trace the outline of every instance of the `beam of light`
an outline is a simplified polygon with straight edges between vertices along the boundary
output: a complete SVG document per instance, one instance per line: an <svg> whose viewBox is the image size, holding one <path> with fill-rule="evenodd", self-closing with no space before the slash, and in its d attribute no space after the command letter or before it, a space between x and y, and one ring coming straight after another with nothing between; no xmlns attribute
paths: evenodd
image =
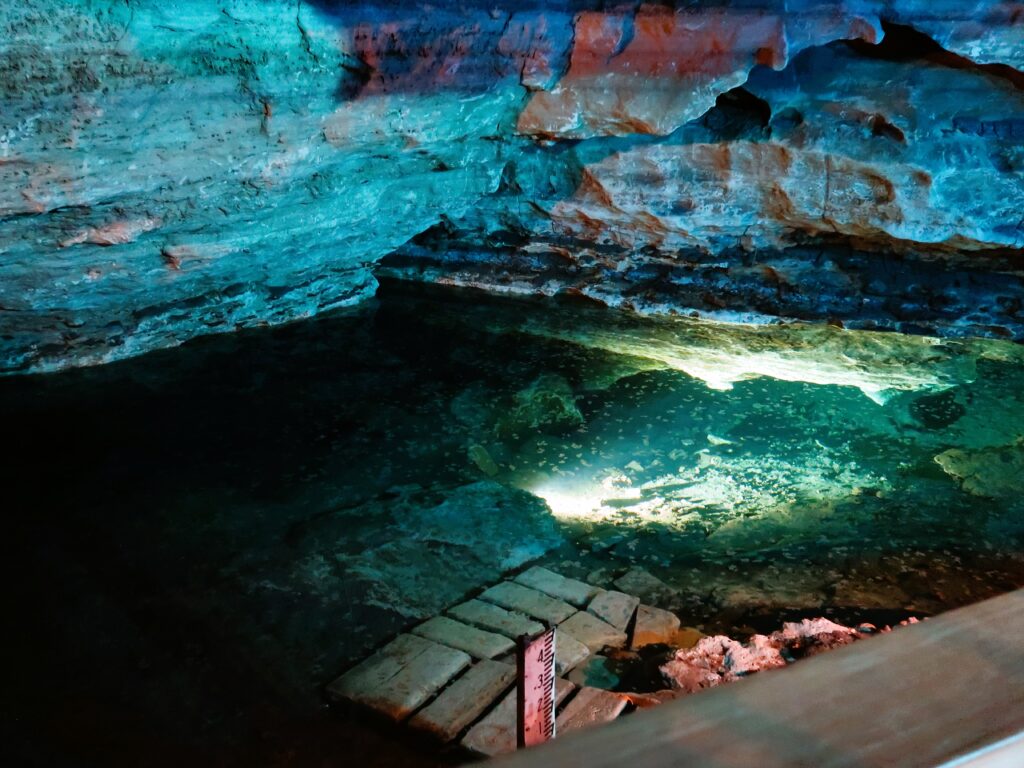
<svg viewBox="0 0 1024 768"><path fill-rule="evenodd" d="M603 509L608 501L639 500L642 492L637 488L609 488L608 483L575 483L571 485L552 480L530 489L532 493L545 501L554 516L561 519L598 520L608 516L610 511Z"/></svg>
<svg viewBox="0 0 1024 768"><path fill-rule="evenodd" d="M551 485L545 485L531 490L534 494L544 500L555 517L562 519L592 519L599 516L598 511L602 505L601 495L592 493L557 488Z"/></svg>
<svg viewBox="0 0 1024 768"><path fill-rule="evenodd" d="M822 516L831 516L834 505L861 492L864 487L890 491L891 485L885 477L849 463L840 463L827 449L788 460L773 457L723 456L704 451L695 466L683 466L641 483L612 466L585 477L571 476L537 478L520 486L545 501L553 516L564 521L613 524L634 527L655 523L676 530L688 530L707 514L722 527L727 522L736 522L728 535L742 535L739 530L757 524L770 524L791 532L819 527Z"/></svg>

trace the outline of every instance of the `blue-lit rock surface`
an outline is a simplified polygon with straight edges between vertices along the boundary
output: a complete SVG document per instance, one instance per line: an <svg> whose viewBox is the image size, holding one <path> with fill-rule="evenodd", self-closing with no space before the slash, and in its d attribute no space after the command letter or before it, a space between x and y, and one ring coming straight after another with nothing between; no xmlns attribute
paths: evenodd
<svg viewBox="0 0 1024 768"><path fill-rule="evenodd" d="M0 15L2 119L0 130L0 324L3 336L2 370L43 369L104 361L180 342L195 335L300 318L361 301L375 291L370 266L445 213L459 214L498 183L505 148L493 135L514 118L519 89L513 80L474 93L453 88L373 93L349 101L360 30L301 2L51 2L31 1L7 6ZM423 16L422 42L443 33L457 46L458 13ZM489 24L493 44L500 40L501 18ZM371 31L382 14L370 10Z"/></svg>
<svg viewBox="0 0 1024 768"><path fill-rule="evenodd" d="M1021 336L1024 171L1024 35L1019 10L1006 2L738 2L673 6L644 4L595 11L598 2L475 2L443 9L410 2L354 4L334 2L23 0L0 11L0 372L35 371L108 361L211 333L287 321L363 301L375 291L377 263L393 251L386 274L505 291L582 293L605 303L659 312L682 310L753 320L790 316L949 334Z"/></svg>

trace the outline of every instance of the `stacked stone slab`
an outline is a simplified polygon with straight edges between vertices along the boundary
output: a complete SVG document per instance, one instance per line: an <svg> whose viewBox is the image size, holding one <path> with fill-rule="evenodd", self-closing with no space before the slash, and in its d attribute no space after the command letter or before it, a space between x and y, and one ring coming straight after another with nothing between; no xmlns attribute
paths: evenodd
<svg viewBox="0 0 1024 768"><path fill-rule="evenodd" d="M390 642L329 685L327 691L331 699L348 701L428 734L447 744L462 736L461 745L474 753L491 756L515 750L515 637L540 633L546 626L558 627L556 644L557 698L562 710L556 722L559 734L615 719L625 710L625 696L585 685L581 689L563 677L603 648L620 648L667 640L680 624L673 614L641 604L638 597L618 591L609 591L535 566L428 620Z"/></svg>

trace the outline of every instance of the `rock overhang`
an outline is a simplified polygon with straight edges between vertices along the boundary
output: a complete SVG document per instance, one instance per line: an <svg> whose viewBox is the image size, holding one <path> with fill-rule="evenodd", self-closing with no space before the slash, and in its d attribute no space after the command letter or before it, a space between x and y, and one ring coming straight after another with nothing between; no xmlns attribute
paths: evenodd
<svg viewBox="0 0 1024 768"><path fill-rule="evenodd" d="M784 3L768 0L686 6L650 3L607 7L585 2L465 3L432 9L420 3L256 2L114 3L31 0L5 11L0 211L0 371L42 371L111 360L237 327L288 321L359 302L374 292L376 263L389 253L423 256L415 236L441 225L456 234L412 268L389 273L497 289L517 280L525 290L569 290L630 307L640 273L643 285L702 282L700 294L661 297L673 309L741 308L779 317L859 318L853 307L884 305L869 321L953 333L1023 335L1014 307L1022 301L1024 91L1020 88L1024 27L1008 3ZM825 262L868 260L867 267L820 270L827 282L807 278L806 249L823 252ZM716 262L714 280L689 263ZM474 270L458 256L473 252Z"/></svg>

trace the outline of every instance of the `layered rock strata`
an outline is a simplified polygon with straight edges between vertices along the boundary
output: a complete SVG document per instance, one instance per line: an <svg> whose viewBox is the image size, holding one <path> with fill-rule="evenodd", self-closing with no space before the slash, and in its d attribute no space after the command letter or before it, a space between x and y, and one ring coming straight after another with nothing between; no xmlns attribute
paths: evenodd
<svg viewBox="0 0 1024 768"><path fill-rule="evenodd" d="M24 0L0 15L0 372L42 371L107 361L238 327L287 321L359 302L374 293L377 262L391 253L385 274L506 291L579 293L611 305L759 319L799 317L930 332L1024 337L1019 313L1024 303L1024 12L1017 2L749 1L731 3L610 5L566 0L430 7L414 2L367 4L289 1Z"/></svg>

